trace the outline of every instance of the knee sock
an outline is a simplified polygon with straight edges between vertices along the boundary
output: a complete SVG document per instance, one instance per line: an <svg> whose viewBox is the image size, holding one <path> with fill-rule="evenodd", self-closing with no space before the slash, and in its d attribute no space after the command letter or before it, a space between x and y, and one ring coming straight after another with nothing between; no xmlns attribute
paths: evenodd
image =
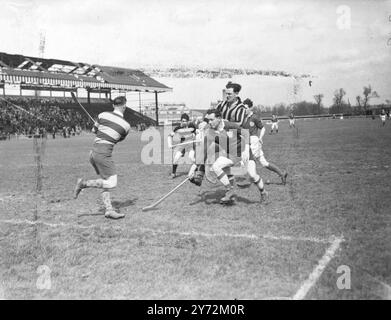
<svg viewBox="0 0 391 320"><path fill-rule="evenodd" d="M225 189L230 189L232 187L229 179L226 173L223 172L223 173L218 176L219 181L227 188Z"/></svg>
<svg viewBox="0 0 391 320"><path fill-rule="evenodd" d="M258 181L254 181L254 183L258 188L260 191L261 192L265 191L264 190L264 186L262 178L261 179L260 176Z"/></svg>
<svg viewBox="0 0 391 320"><path fill-rule="evenodd" d="M235 179L233 175L231 174L229 175L227 175L229 181L231 186L233 187L235 182Z"/></svg>
<svg viewBox="0 0 391 320"><path fill-rule="evenodd" d="M101 195L102 199L102 201L106 210L106 211L113 210L112 204L111 203L110 192L108 190L104 190Z"/></svg>
<svg viewBox="0 0 391 320"><path fill-rule="evenodd" d="M83 187L86 188L102 188L103 186L103 179L98 179L94 180L88 180L83 183Z"/></svg>
<svg viewBox="0 0 391 320"><path fill-rule="evenodd" d="M172 174L173 172L175 175L178 165L177 164L173 164L172 170Z"/></svg>

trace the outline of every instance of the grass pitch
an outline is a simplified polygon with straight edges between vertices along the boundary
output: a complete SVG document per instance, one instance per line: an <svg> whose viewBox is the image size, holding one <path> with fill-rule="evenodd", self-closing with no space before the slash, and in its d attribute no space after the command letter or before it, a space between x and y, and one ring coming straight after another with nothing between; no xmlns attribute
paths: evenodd
<svg viewBox="0 0 391 320"><path fill-rule="evenodd" d="M95 178L94 171L88 161L88 153L94 136L87 134L69 139L48 139L42 163L42 191L37 195L37 170L32 139L0 142L0 299L91 299L95 298L118 299L290 299L300 292L320 265L323 269L301 297L307 299L386 299L391 297L391 224L390 218L391 196L391 122L382 128L380 122L362 118L338 120L325 119L297 120L298 130L288 128L288 124L281 121L279 134L265 135L264 148L266 159L289 171L287 186L282 186L278 177L269 171L259 168L263 178L272 182L266 187L270 195L269 203L260 205L258 192L254 186L238 190L238 202L232 206L222 206L217 202L223 194L223 187L206 182L199 188L189 183L151 211L142 212L142 208L153 203L183 180L189 165L179 166L178 171L184 175L173 180L169 177L170 165L144 165L139 154L146 143L141 141L140 133L131 133L125 141L116 146L114 156L119 176L118 188L112 194L114 206L127 215L124 219L116 221L105 219L96 202L100 192L96 189L84 190L76 201L71 196L77 177ZM337 289L338 270L341 265L349 266L351 273L351 289ZM333 240L339 237L345 239L323 266L322 259Z"/></svg>

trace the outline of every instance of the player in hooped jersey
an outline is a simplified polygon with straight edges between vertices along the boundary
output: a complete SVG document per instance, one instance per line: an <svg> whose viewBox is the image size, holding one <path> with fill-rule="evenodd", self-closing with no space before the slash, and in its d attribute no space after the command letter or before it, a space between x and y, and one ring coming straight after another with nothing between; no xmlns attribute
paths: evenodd
<svg viewBox="0 0 391 320"><path fill-rule="evenodd" d="M172 178L176 178L176 172L180 158L184 156L187 150L189 150L189 156L190 160L194 163L195 159L195 153L193 144L182 146L175 147L173 144L173 138L178 135L180 139L180 143L185 143L183 142L194 140L196 131L195 125L191 122L189 122L189 118L188 114L181 114L181 121L179 125L173 129L173 131L169 134L168 139L168 148L174 148L173 153L173 159L172 172L171 174Z"/></svg>
<svg viewBox="0 0 391 320"><path fill-rule="evenodd" d="M91 180L78 179L73 196L77 198L80 192L86 188L98 188L103 189L101 196L105 209L105 217L115 219L123 218L124 214L118 213L113 209L110 197L110 191L117 186L117 175L114 163L112 157L113 147L119 142L125 139L129 132L130 126L123 116L126 108L126 97L120 96L113 100L114 111L110 112L103 112L98 115L98 119L94 126L93 131L96 135L92 149L90 152L90 161L96 172L100 177L99 179Z"/></svg>

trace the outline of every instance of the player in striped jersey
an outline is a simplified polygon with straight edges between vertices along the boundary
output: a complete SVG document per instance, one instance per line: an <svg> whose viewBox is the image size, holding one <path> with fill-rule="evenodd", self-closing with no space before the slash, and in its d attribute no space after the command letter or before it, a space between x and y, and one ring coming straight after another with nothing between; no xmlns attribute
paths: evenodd
<svg viewBox="0 0 391 320"><path fill-rule="evenodd" d="M114 219L123 218L124 214L118 213L113 209L110 197L110 190L116 187L117 183L117 176L114 163L112 157L112 152L115 145L119 142L125 139L130 129L130 125L123 117L126 107L126 97L120 96L113 100L114 111L110 112L103 112L99 114L98 119L94 126L93 130L96 134L92 150L90 152L90 162L99 176L100 174L100 179L90 180L78 179L74 193L76 199L83 188L98 188L103 189L101 196L105 209L105 217Z"/></svg>
<svg viewBox="0 0 391 320"><path fill-rule="evenodd" d="M241 125L244 121L246 108L242 103L240 98L238 95L241 89L241 85L235 83L229 82L226 86L226 100L219 103L216 107L217 110L221 112L222 118L231 122Z"/></svg>

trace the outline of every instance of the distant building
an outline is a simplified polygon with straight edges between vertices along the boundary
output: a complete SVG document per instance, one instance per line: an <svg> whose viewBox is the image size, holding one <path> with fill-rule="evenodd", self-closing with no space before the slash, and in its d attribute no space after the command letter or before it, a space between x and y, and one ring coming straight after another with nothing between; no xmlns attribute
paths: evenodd
<svg viewBox="0 0 391 320"><path fill-rule="evenodd" d="M158 103L158 111L159 125L169 125L173 123L177 123L180 122L180 118L181 114L185 113L189 114L191 120L193 116L192 111L187 107L186 107L185 103ZM153 118L156 118L156 108L155 104L150 104L148 105L144 105L141 109L141 113L146 116Z"/></svg>

